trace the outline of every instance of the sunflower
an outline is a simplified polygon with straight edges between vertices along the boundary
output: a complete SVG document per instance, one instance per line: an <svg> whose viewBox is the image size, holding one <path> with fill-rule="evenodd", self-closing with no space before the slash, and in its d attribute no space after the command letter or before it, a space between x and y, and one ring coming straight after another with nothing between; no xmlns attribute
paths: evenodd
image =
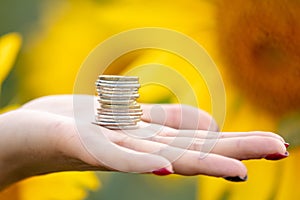
<svg viewBox="0 0 300 200"><path fill-rule="evenodd" d="M300 26L299 18L300 2L291 0L242 1L234 0L230 2L221 0L216 3L216 14L217 18L216 29L217 35L216 39L219 52L217 56L225 78L229 96L227 121L223 130L231 130L235 129L247 131L252 129L261 129L269 131L278 132L293 144L290 159L276 163L264 161L257 161L246 162L249 169L249 179L246 184L238 185L218 181L208 178L201 177L199 199L239 199L243 196L243 199L298 199L300 194L297 188L300 176L297 169L300 165L299 148L299 119L298 115L300 106L299 85L300 71L300 44L299 40Z"/></svg>
<svg viewBox="0 0 300 200"><path fill-rule="evenodd" d="M12 200L41 199L83 199L87 194L86 190L94 190L99 188L99 183L97 178L94 173L90 172L70 172L68 173L61 173L38 177L31 178L23 181L19 183L13 185L3 191L0 192L0 199L6 200L8 199ZM21 36L16 33L11 33L0 37L0 89L3 82L8 74L14 63L21 45ZM8 111L17 107L18 106L9 106L5 108L0 108L0 113Z"/></svg>
<svg viewBox="0 0 300 200"><path fill-rule="evenodd" d="M282 1L276 0L275 1L269 0L261 2L251 1L245 2L234 0L229 4L225 1L220 1L217 14L219 18L217 26L219 34L219 48L227 51L221 51L228 70L228 74L233 82L243 94L256 105L276 116L281 116L286 113L300 109L300 82L298 81L300 77L300 51L299 47L300 41L300 30L299 15L300 5L299 1L286 0Z"/></svg>

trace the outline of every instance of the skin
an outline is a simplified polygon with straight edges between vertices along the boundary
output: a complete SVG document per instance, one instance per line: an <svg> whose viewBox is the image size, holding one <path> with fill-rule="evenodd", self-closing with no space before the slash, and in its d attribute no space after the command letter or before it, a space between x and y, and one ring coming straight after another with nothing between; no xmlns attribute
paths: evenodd
<svg viewBox="0 0 300 200"><path fill-rule="evenodd" d="M218 177L246 177L247 169L240 160L263 158L272 153L285 154L286 150L283 138L271 132L218 132L218 127L210 115L199 109L183 105L142 105L144 115L139 129L130 131L110 130L93 124L94 116L88 113L90 103L94 101L94 96L82 95L58 95L39 98L28 103L16 110L0 115L0 190L11 184L31 176L63 171L78 170L82 171L87 170L115 171L139 173L149 173L163 168L170 172L183 175L206 175ZM81 102L74 111L73 104L74 97Z"/></svg>

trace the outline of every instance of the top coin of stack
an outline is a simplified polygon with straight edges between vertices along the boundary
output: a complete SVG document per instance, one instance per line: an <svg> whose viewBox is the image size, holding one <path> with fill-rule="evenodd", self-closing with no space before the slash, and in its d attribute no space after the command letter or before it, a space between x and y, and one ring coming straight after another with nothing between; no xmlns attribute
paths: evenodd
<svg viewBox="0 0 300 200"><path fill-rule="evenodd" d="M138 90L140 86L139 82L139 78L134 76L127 76L105 75L100 75L96 83L96 88L100 105L97 109L96 124L103 126L110 129L134 129L138 127L137 122L139 122L142 114L142 110L136 100L139 97Z"/></svg>

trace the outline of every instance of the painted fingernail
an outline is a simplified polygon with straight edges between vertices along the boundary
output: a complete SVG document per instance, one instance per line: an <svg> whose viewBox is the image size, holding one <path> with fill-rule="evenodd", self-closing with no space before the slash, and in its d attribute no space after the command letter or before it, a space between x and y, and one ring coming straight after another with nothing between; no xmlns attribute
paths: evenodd
<svg viewBox="0 0 300 200"><path fill-rule="evenodd" d="M229 181L236 182L243 182L247 180L248 178L247 174L246 176L242 178L243 177L238 176L232 177L225 177L224 179Z"/></svg>
<svg viewBox="0 0 300 200"><path fill-rule="evenodd" d="M285 142L284 144L287 149L290 145L290 144Z"/></svg>
<svg viewBox="0 0 300 200"><path fill-rule="evenodd" d="M289 154L287 151L283 154L277 153L267 155L265 158L265 159L270 160L279 160L285 158L289 156Z"/></svg>
<svg viewBox="0 0 300 200"><path fill-rule="evenodd" d="M170 171L166 168L162 168L157 170L152 171L153 174L161 176L169 175L173 173L173 172Z"/></svg>

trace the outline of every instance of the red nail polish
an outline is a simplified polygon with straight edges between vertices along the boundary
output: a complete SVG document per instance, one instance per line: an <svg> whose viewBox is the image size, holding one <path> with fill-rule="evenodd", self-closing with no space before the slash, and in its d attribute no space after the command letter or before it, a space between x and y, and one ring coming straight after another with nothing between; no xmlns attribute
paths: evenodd
<svg viewBox="0 0 300 200"><path fill-rule="evenodd" d="M287 149L290 145L290 144L285 142L284 144Z"/></svg>
<svg viewBox="0 0 300 200"><path fill-rule="evenodd" d="M278 160L288 157L289 153L287 152L285 152L285 154L276 153L267 155L265 158L265 159L270 160Z"/></svg>
<svg viewBox="0 0 300 200"><path fill-rule="evenodd" d="M152 173L156 175L163 176L168 175L173 173L166 168L162 168L157 170L152 171Z"/></svg>

